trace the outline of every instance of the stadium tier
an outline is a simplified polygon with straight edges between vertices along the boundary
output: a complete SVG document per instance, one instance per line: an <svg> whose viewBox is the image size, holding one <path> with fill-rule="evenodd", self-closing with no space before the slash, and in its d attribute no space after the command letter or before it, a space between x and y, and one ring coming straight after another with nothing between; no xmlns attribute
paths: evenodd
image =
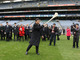
<svg viewBox="0 0 80 60"><path fill-rule="evenodd" d="M54 23L56 23L57 26L60 27L64 28L71 25L73 22L73 20L77 21L76 20L80 20L80 11L79 13L80 9L79 5L80 6L79 4L80 0L38 0L40 1L34 0L36 1L30 1L16 2L2 3L0 3L0 19L3 25L7 24L5 23L8 22L12 25L13 25L16 21L17 25L23 24L26 25L27 24L31 24L36 18L40 18L41 19L41 23L39 24L42 24L49 20L53 15L54 17L54 13L57 12L59 13L57 14L59 14L57 18L53 19L53 21L49 22L48 25L49 26L53 24ZM56 22L56 20L59 20L59 22ZM79 24L79 22L77 22L79 21L75 22ZM69 23L70 22L70 24L66 24Z"/></svg>
<svg viewBox="0 0 80 60"><path fill-rule="evenodd" d="M67 3L68 5L70 4L70 5L79 5L79 3L78 3L80 0L78 1L78 0L75 1L75 0L43 0L43 1L29 1L29 2L25 2L24 0L23 2L7 3L6 4L0 4L1 7L0 7L0 9L25 8L25 7L47 7L51 5L58 6L58 5L64 5L67 6ZM65 4L66 4L66 5Z"/></svg>

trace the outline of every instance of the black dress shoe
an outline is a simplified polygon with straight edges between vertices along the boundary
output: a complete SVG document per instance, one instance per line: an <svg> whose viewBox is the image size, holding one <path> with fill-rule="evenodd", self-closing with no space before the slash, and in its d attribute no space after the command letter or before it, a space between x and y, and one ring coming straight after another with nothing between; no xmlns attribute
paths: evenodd
<svg viewBox="0 0 80 60"><path fill-rule="evenodd" d="M28 55L28 52L26 52L26 55Z"/></svg>
<svg viewBox="0 0 80 60"><path fill-rule="evenodd" d="M54 46L55 46L55 45L54 44Z"/></svg>
<svg viewBox="0 0 80 60"><path fill-rule="evenodd" d="M41 54L37 53L35 54L39 55Z"/></svg>
<svg viewBox="0 0 80 60"><path fill-rule="evenodd" d="M74 46L73 48L75 48Z"/></svg>
<svg viewBox="0 0 80 60"><path fill-rule="evenodd" d="M77 48L79 48L78 46Z"/></svg>
<svg viewBox="0 0 80 60"><path fill-rule="evenodd" d="M51 46L50 43L49 46Z"/></svg>

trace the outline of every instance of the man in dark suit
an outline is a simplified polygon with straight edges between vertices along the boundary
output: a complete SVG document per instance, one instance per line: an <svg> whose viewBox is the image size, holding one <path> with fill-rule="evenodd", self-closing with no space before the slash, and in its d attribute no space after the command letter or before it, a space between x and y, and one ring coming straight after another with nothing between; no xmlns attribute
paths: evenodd
<svg viewBox="0 0 80 60"><path fill-rule="evenodd" d="M73 27L77 28L76 27L76 24L73 23L73 25L71 25L71 31L73 34L74 36L74 28Z"/></svg>
<svg viewBox="0 0 80 60"><path fill-rule="evenodd" d="M52 28L50 40L50 44L49 44L50 46L54 39L54 47L56 43L56 39L57 27L55 25L57 24L54 23Z"/></svg>
<svg viewBox="0 0 80 60"><path fill-rule="evenodd" d="M48 24L46 24L45 27L45 36L49 41L49 31Z"/></svg>
<svg viewBox="0 0 80 60"><path fill-rule="evenodd" d="M45 25L42 30L42 41L46 41L45 29Z"/></svg>
<svg viewBox="0 0 80 60"><path fill-rule="evenodd" d="M6 41L7 41L11 40L9 39L10 27L8 23L9 22L6 22L5 31L6 37Z"/></svg>
<svg viewBox="0 0 80 60"><path fill-rule="evenodd" d="M27 24L25 28L25 40L29 39L29 30L30 28L28 24Z"/></svg>
<svg viewBox="0 0 80 60"><path fill-rule="evenodd" d="M61 35L59 28L57 26L57 40L60 40L59 36Z"/></svg>
<svg viewBox="0 0 80 60"><path fill-rule="evenodd" d="M79 40L79 28L78 24L76 24L76 28L73 26L74 33L73 31L74 35L73 36L73 48L75 48L75 42L78 49L80 47L78 46Z"/></svg>
<svg viewBox="0 0 80 60"><path fill-rule="evenodd" d="M30 39L31 39L32 29L32 25L30 25L29 34Z"/></svg>
<svg viewBox="0 0 80 60"><path fill-rule="evenodd" d="M18 30L19 30L15 22L14 24L13 30L14 36L14 42L16 37L17 41L18 41Z"/></svg>
<svg viewBox="0 0 80 60"><path fill-rule="evenodd" d="M34 45L36 46L36 54L39 55L38 51L39 47L40 39L40 32L42 28L42 26L40 26L40 19L37 18L34 25L33 24L32 32L31 39L29 43L30 43L26 51L26 55L27 55L30 48Z"/></svg>
<svg viewBox="0 0 80 60"><path fill-rule="evenodd" d="M12 40L12 26L10 25L9 24L10 28L9 35L9 39Z"/></svg>
<svg viewBox="0 0 80 60"><path fill-rule="evenodd" d="M5 36L4 31L5 30L3 25L1 24L0 28L1 36L1 40L5 40Z"/></svg>

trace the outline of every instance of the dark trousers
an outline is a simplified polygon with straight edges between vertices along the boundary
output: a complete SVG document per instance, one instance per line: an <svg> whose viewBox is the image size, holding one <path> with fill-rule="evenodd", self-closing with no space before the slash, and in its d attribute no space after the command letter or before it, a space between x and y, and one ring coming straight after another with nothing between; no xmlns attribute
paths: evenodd
<svg viewBox="0 0 80 60"><path fill-rule="evenodd" d="M2 37L4 36L1 36L1 40L5 40L5 35L4 37Z"/></svg>
<svg viewBox="0 0 80 60"><path fill-rule="evenodd" d="M70 36L67 36L67 40L70 40Z"/></svg>
<svg viewBox="0 0 80 60"><path fill-rule="evenodd" d="M3 32L1 35L1 40L5 40L5 34Z"/></svg>
<svg viewBox="0 0 80 60"><path fill-rule="evenodd" d="M56 35L54 35L52 34L50 38L50 46L52 43L54 39L54 47L56 43Z"/></svg>
<svg viewBox="0 0 80 60"><path fill-rule="evenodd" d="M30 31L29 36L31 38L32 31L31 33Z"/></svg>
<svg viewBox="0 0 80 60"><path fill-rule="evenodd" d="M76 38L74 38L73 41L73 46L75 49L75 42L78 49L79 45L78 47L79 40Z"/></svg>
<svg viewBox="0 0 80 60"><path fill-rule="evenodd" d="M10 40L9 35L9 33L6 33L6 41L9 41Z"/></svg>
<svg viewBox="0 0 80 60"><path fill-rule="evenodd" d="M14 34L14 42L16 37L17 41L18 41L18 35Z"/></svg>
<svg viewBox="0 0 80 60"><path fill-rule="evenodd" d="M48 40L49 40L49 34L47 34L45 35Z"/></svg>
<svg viewBox="0 0 80 60"><path fill-rule="evenodd" d="M29 34L25 34L25 40L29 39Z"/></svg>
<svg viewBox="0 0 80 60"><path fill-rule="evenodd" d="M26 51L28 52L33 45L29 45ZM36 53L38 53L39 46L36 46Z"/></svg>
<svg viewBox="0 0 80 60"><path fill-rule="evenodd" d="M57 40L60 40L59 35L57 35Z"/></svg>
<svg viewBox="0 0 80 60"><path fill-rule="evenodd" d="M24 36L20 36L20 42L22 38L23 42L24 40Z"/></svg>
<svg viewBox="0 0 80 60"><path fill-rule="evenodd" d="M42 38L42 41L46 41L46 39L45 34L44 36L43 34L44 38Z"/></svg>

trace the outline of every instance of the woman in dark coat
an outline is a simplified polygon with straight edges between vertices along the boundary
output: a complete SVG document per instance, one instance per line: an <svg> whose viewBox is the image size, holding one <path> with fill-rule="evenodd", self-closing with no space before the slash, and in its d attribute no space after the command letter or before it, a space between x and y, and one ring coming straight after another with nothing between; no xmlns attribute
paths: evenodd
<svg viewBox="0 0 80 60"><path fill-rule="evenodd" d="M40 19L37 18L34 25L33 24L32 32L31 39L29 43L30 43L26 51L26 55L27 55L30 48L34 45L36 46L36 54L39 55L38 51L39 47L40 39L40 33L42 26L40 26L39 22L40 24Z"/></svg>

